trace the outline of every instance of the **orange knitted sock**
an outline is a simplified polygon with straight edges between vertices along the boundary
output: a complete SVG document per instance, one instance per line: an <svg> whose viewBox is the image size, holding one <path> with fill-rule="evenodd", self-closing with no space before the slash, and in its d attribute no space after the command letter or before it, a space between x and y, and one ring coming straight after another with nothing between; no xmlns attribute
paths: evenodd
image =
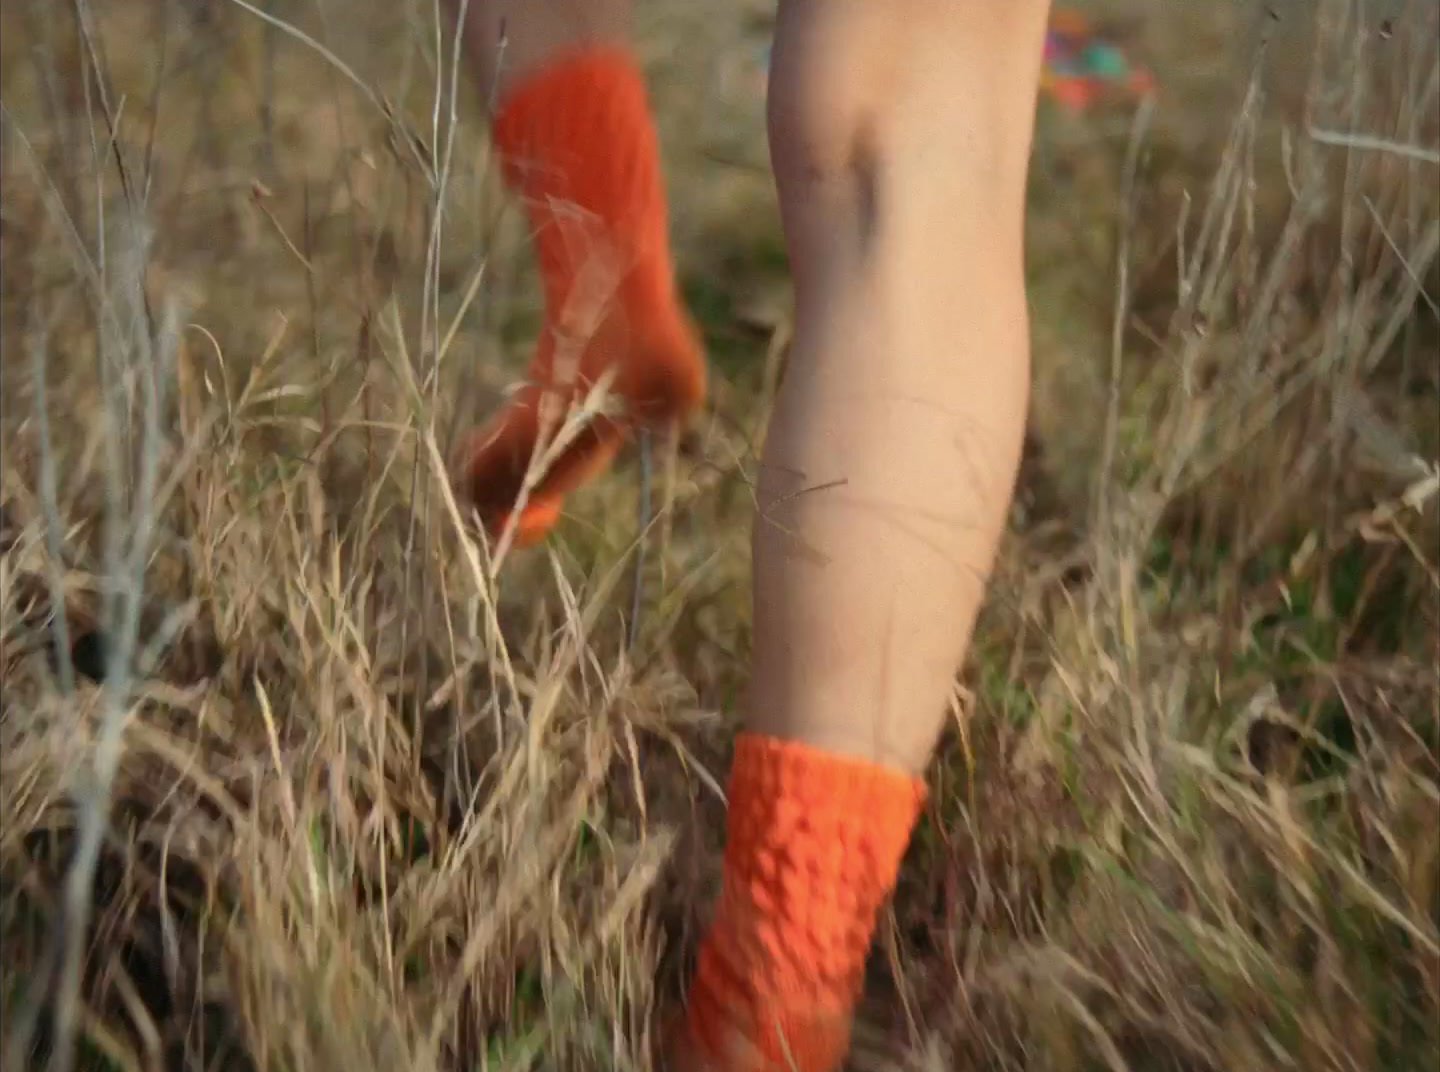
<svg viewBox="0 0 1440 1072"><path fill-rule="evenodd" d="M656 133L642 74L628 50L616 45L596 45L564 54L516 85L502 101L492 131L507 185L522 196L532 228L545 293L546 319L526 384L509 402L491 426L474 435L464 449L466 490L485 522L498 532L515 503L538 443L552 443L568 411L610 369L619 413L595 418L534 486L516 530L522 543L541 539L557 516L564 496L610 465L629 430L639 424L661 425L683 418L701 406L706 388L705 362L699 337L678 299L668 235L668 215Z"/></svg>
<svg viewBox="0 0 1440 1072"><path fill-rule="evenodd" d="M681 1069L698 1072L834 1072L848 1051L852 1018L879 909L893 889L899 865L925 796L924 782L902 772L773 738L743 734L738 740L731 780L723 891L717 915L701 947L678 1047Z"/></svg>

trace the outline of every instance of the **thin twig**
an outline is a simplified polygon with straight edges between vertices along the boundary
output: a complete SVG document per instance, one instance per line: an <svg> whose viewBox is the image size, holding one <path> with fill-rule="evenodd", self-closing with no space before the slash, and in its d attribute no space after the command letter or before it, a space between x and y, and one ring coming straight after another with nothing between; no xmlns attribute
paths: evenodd
<svg viewBox="0 0 1440 1072"><path fill-rule="evenodd" d="M1117 285L1112 330L1108 403L1093 520L1109 516L1109 502L1118 432L1121 376L1123 357L1124 327L1128 320L1130 300L1129 268L1131 233L1134 225L1136 185L1140 150L1154 107L1154 96L1146 95L1141 101L1133 120L1122 176L1121 207L1122 214L1116 256Z"/></svg>
<svg viewBox="0 0 1440 1072"><path fill-rule="evenodd" d="M314 51L352 83L381 114L390 117L391 113L382 100L350 67L333 52L318 41L298 28L264 11L245 0L229 0L234 4L258 18L267 24L299 41Z"/></svg>
<svg viewBox="0 0 1440 1072"><path fill-rule="evenodd" d="M40 487L46 530L51 619L60 686L63 694L70 695L74 689L74 673L62 571L63 528L59 509L55 458L49 419L46 358L43 340L37 331L30 343L32 376L37 426L40 443Z"/></svg>
<svg viewBox="0 0 1440 1072"><path fill-rule="evenodd" d="M637 541L632 608L627 649L633 651L639 635L640 619L645 583L646 552L648 545L648 535L651 521L652 449L651 434L648 428L642 428L638 435L641 466L641 481L639 499L639 529Z"/></svg>
<svg viewBox="0 0 1440 1072"><path fill-rule="evenodd" d="M150 111L144 160L142 190L140 199L142 206L148 206L155 170L155 158L162 91L168 74L170 16L164 5L156 4L157 18L160 23L159 40L159 54L155 79L150 102Z"/></svg>
<svg viewBox="0 0 1440 1072"><path fill-rule="evenodd" d="M1440 166L1440 151L1370 135L1345 133L1312 127L1307 132L1310 139L1318 143L1357 150L1381 152Z"/></svg>
<svg viewBox="0 0 1440 1072"><path fill-rule="evenodd" d="M1416 289L1417 295L1436 318L1440 320L1440 307L1425 289L1424 284L1407 257L1389 231L1370 197L1365 195L1362 200L1385 241L1400 263Z"/></svg>
<svg viewBox="0 0 1440 1072"><path fill-rule="evenodd" d="M155 521L154 500L159 474L162 436L161 413L165 402L163 391L178 352L178 317L173 305L166 311L159 339L143 339L151 367L141 375L144 420L138 492L131 520L131 539L122 560L113 544L107 565L109 586L117 597L117 620L112 635L116 642L106 662L99 732L90 764L74 794L78 811L76 852L66 877L63 900L64 936L54 1015L55 1072L71 1072L75 1055L75 1031L79 1021L83 965L93 905L94 875L108 825L111 791L122 751L121 745L130 710L134 668L144 591L144 579Z"/></svg>

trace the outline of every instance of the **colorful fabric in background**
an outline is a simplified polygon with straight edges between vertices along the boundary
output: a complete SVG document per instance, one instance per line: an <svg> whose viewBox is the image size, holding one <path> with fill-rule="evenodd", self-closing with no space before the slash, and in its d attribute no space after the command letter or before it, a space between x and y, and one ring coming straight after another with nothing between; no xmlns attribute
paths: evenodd
<svg viewBox="0 0 1440 1072"><path fill-rule="evenodd" d="M1040 91L1071 113L1080 114L1106 98L1143 96L1154 90L1154 82L1149 72L1132 64L1118 46L1100 37L1082 14L1072 9L1060 9L1053 12L1046 38Z"/></svg>
<svg viewBox="0 0 1440 1072"><path fill-rule="evenodd" d="M1063 8L1053 11L1045 41L1041 85L1041 96L1049 97L1071 114L1082 114L1104 100L1131 99L1146 95L1155 89L1154 79L1148 71L1132 63L1119 45L1104 38L1081 13L1073 9ZM768 39L756 49L749 78L762 97L766 87L772 45Z"/></svg>

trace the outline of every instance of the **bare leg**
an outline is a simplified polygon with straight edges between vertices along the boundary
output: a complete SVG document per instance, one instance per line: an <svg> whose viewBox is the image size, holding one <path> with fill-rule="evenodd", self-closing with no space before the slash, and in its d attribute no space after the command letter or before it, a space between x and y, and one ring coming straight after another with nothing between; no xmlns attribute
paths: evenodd
<svg viewBox="0 0 1440 1072"><path fill-rule="evenodd" d="M557 518L565 495L609 465L630 430L641 424L664 426L682 419L702 404L707 376L701 344L676 292L658 142L642 74L624 42L630 14L630 0L475 0L468 7L464 31L467 55L486 85L492 84L499 65L499 95L492 133L507 183L523 202L531 223L545 293L546 318L526 382L489 426L470 436L462 449L465 492L494 532L502 529L522 495L529 495L516 521L520 543L542 539ZM567 409L609 374L614 414L594 420L534 482L530 465L559 431Z"/></svg>
<svg viewBox="0 0 1440 1072"><path fill-rule="evenodd" d="M796 286L796 336L791 366L771 425L755 539L756 628L752 727L918 773L930 757L1008 509L1023 433L1028 391L1028 333L1022 246L1024 195L1046 4L1038 0L998 5L980 0L902 0L898 7L855 0L786 0L781 5L770 113L772 152Z"/></svg>
<svg viewBox="0 0 1440 1072"><path fill-rule="evenodd" d="M878 908L889 895L924 792L918 777L933 751L1004 525L1019 459L1028 392L1028 326L1023 274L1023 207L1048 0L780 0L769 104L771 150L796 289L796 334L790 367L770 427L754 539L755 635L747 733L739 740L731 784L725 888L690 998L687 1067L729 1072L831 1072L848 1048L849 1022Z"/></svg>

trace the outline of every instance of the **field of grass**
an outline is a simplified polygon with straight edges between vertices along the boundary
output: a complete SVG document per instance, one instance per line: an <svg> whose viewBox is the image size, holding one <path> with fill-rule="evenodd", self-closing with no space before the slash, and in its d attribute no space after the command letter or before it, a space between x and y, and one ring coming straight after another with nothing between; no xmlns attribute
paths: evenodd
<svg viewBox="0 0 1440 1072"><path fill-rule="evenodd" d="M3 176L0 198L0 673L0 928L5 1066L140 1072L640 1071L677 1000L719 879L725 771L747 672L750 486L788 331L787 277L762 139L763 50L774 3L642 0L637 40L652 76L665 146L683 286L707 334L716 383L705 417L676 441L650 443L573 501L554 541L527 552L479 544L444 480L449 446L523 369L541 305L521 219L494 179L484 137L485 91L457 75L430 1L15 0L0 10ZM934 791L876 946L852 1069L924 1072L1418 1072L1440 1066L1440 51L1435 3L1085 3L1157 76L1159 95L1070 117L1043 101L1029 202L1035 381L1031 435L1010 531L931 780Z"/></svg>

